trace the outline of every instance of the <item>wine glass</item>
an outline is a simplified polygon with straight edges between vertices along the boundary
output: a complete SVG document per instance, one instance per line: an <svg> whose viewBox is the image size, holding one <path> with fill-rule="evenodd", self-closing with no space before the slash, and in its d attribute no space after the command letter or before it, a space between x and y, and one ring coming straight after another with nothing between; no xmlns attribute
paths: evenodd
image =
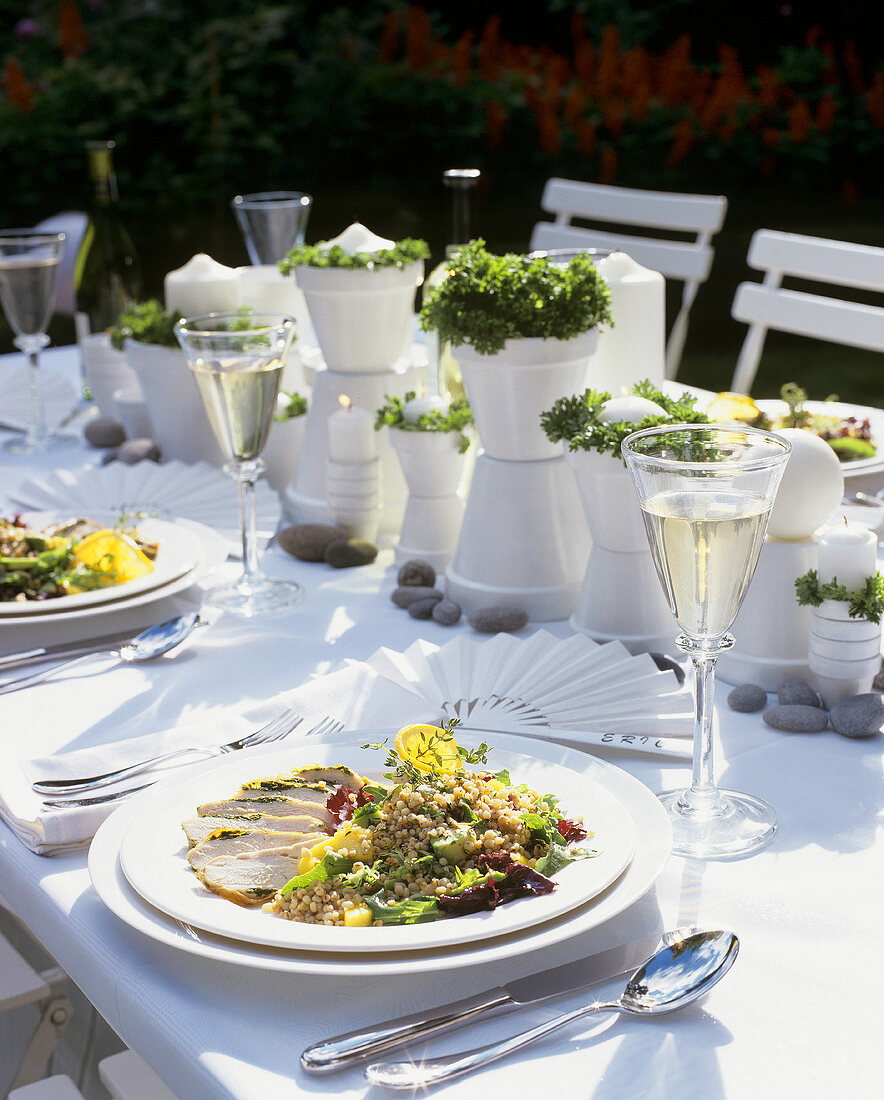
<svg viewBox="0 0 884 1100"><path fill-rule="evenodd" d="M236 480L238 488L243 554L243 573L235 583L216 587L206 594L208 604L248 617L291 607L305 594L300 584L268 579L259 568L257 550L254 487L265 465L260 456L273 422L285 358L294 334L294 320L284 315L231 311L181 319L174 330L196 381L218 444L230 459L223 469Z"/></svg>
<svg viewBox="0 0 884 1100"><path fill-rule="evenodd" d="M310 195L293 191L274 191L235 196L231 204L242 233L252 265L271 265L277 263L286 256L290 249L304 242L307 224L313 201Z"/></svg>
<svg viewBox="0 0 884 1100"><path fill-rule="evenodd" d="M690 657L695 673L695 716L691 788L660 795L672 819L675 854L709 859L747 854L768 844L776 829L776 813L766 802L753 796L717 789L713 778L712 731L715 662L719 653L733 646L734 638L727 633L739 610L754 573L774 498L792 446L784 438L758 429L694 424L661 426L632 433L620 445L635 485L655 566L671 611L683 631L676 643Z"/></svg>
<svg viewBox="0 0 884 1100"><path fill-rule="evenodd" d="M47 428L39 383L39 353L50 341L45 332L55 304L58 271L65 241L65 234L27 230L12 230L0 233L0 301L7 319L15 334L14 344L28 356L31 413L30 424L23 438L6 441L4 448L13 453L26 455L51 452L75 445L75 437L56 434Z"/></svg>

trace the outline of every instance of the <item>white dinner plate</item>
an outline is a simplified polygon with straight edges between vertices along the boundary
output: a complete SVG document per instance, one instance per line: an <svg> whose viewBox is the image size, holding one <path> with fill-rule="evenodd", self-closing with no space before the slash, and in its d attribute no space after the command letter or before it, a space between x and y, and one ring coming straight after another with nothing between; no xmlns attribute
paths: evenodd
<svg viewBox="0 0 884 1100"><path fill-rule="evenodd" d="M860 421L868 420L874 445L877 453L869 458L841 462L841 469L845 478L872 472L884 466L884 410L839 402L822 402L808 401L804 406L812 415L830 416L844 418L853 417ZM787 403L777 399L757 400L756 405L770 418L784 415L789 411Z"/></svg>
<svg viewBox="0 0 884 1100"><path fill-rule="evenodd" d="M157 543L159 547L152 571L138 578L105 588L62 596L48 600L23 602L7 601L0 603L0 617L14 619L53 615L103 604L115 603L163 587L190 572L199 564L203 556L202 545L194 532L180 525L146 517L133 521L139 533L145 540ZM63 522L73 517L41 514L24 514L22 521L38 532L54 522ZM100 513L88 517L99 523L115 524L119 518Z"/></svg>
<svg viewBox="0 0 884 1100"><path fill-rule="evenodd" d="M216 935L274 947L343 952L408 951L442 947L513 932L550 920L591 900L614 882L628 865L634 853L635 831L629 810L601 784L568 767L531 756L496 750L489 754L488 767L495 771L508 769L514 783L526 783L535 791L559 795L564 817L581 817L593 835L580 844L599 852L599 856L570 864L556 875L557 888L546 896L520 898L495 910L415 925L360 928L345 928L299 923L268 914L259 906L248 908L233 904L205 889L186 861L188 846L180 822L194 815L199 803L229 796L250 780L312 763L343 764L376 780L382 780L384 752L363 747L366 738L390 737L390 730L367 733L362 741L330 746L305 744L281 748L259 762L236 755L190 769L188 777L166 782L140 796L142 815L130 824L121 846L121 865L130 883L147 902L168 915ZM476 734L462 737L465 744L477 744Z"/></svg>
<svg viewBox="0 0 884 1100"><path fill-rule="evenodd" d="M193 955L219 962L279 972L331 976L375 977L405 969L410 973L458 969L491 963L546 948L580 936L581 948L592 952L592 931L621 915L650 890L666 864L671 850L671 827L665 810L649 789L622 769L587 754L506 735L506 748L566 767L601 785L627 808L635 826L636 846L634 857L622 875L600 895L567 913L528 930L443 948L403 952L341 953L267 947L225 938L197 929L153 908L131 887L124 874L119 859L121 843L131 823L141 816L140 800L130 800L102 824L88 851L91 881L103 903L122 921L155 941ZM249 754L260 765L263 757L276 755L276 749ZM623 942L649 930L629 928L624 934Z"/></svg>

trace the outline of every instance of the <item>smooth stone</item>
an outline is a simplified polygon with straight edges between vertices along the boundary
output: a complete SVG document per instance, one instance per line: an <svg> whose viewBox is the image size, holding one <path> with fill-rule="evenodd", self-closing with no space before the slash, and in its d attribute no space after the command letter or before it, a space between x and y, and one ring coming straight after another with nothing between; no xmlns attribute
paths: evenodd
<svg viewBox="0 0 884 1100"><path fill-rule="evenodd" d="M347 538L347 533L342 529L334 526L321 524L300 524L283 529L277 536L277 541L283 550L299 560L310 562L323 562L326 549L331 542Z"/></svg>
<svg viewBox="0 0 884 1100"><path fill-rule="evenodd" d="M796 678L787 678L778 685L777 693L778 703L782 705L803 705L815 707L820 707L821 703L817 694L806 681Z"/></svg>
<svg viewBox="0 0 884 1100"><path fill-rule="evenodd" d="M101 449L115 448L125 442L126 436L124 426L119 419L112 417L97 417L89 422L84 429L84 437L91 446Z"/></svg>
<svg viewBox="0 0 884 1100"><path fill-rule="evenodd" d="M884 668L874 678L872 686L875 691L884 692Z"/></svg>
<svg viewBox="0 0 884 1100"><path fill-rule="evenodd" d="M142 461L150 461L158 463L161 457L160 449L154 441L146 438L137 438L123 442L116 451L116 459L128 465L134 465Z"/></svg>
<svg viewBox="0 0 884 1100"><path fill-rule="evenodd" d="M861 739L871 737L880 731L884 721L884 702L879 694L873 693L865 693L841 700L832 706L829 717L832 726L840 735L853 739Z"/></svg>
<svg viewBox="0 0 884 1100"><path fill-rule="evenodd" d="M650 656L661 671L672 671L677 677L679 684L683 684L685 680L685 670L679 663L672 658L662 653L656 652L650 652Z"/></svg>
<svg viewBox="0 0 884 1100"><path fill-rule="evenodd" d="M767 693L761 686L751 683L736 686L727 696L727 704L734 711L745 713L754 713L763 709L767 704Z"/></svg>
<svg viewBox="0 0 884 1100"><path fill-rule="evenodd" d="M462 610L459 604L452 600L445 598L436 603L432 610L432 619L441 625L446 626L454 626L460 619L462 614Z"/></svg>
<svg viewBox="0 0 884 1100"><path fill-rule="evenodd" d="M101 466L107 466L112 462L118 460L118 448L112 448L104 452L101 458Z"/></svg>
<svg viewBox="0 0 884 1100"><path fill-rule="evenodd" d="M408 613L412 618L420 620L426 620L430 619L435 608L442 601L438 600L434 597L426 597L412 602L407 609Z"/></svg>
<svg viewBox="0 0 884 1100"><path fill-rule="evenodd" d="M421 559L411 559L403 564L397 573L397 586L422 586L430 588L435 587L436 571L431 564Z"/></svg>
<svg viewBox="0 0 884 1100"><path fill-rule="evenodd" d="M492 606L479 609L470 614L468 618L469 625L476 631L482 633L504 633L515 632L526 626L529 620L529 614L520 608L501 606Z"/></svg>
<svg viewBox="0 0 884 1100"><path fill-rule="evenodd" d="M776 704L767 708L763 713L763 719L767 725L782 732L797 733L810 733L819 732L826 728L828 722L828 718L825 712L817 706L802 704Z"/></svg>
<svg viewBox="0 0 884 1100"><path fill-rule="evenodd" d="M325 549L324 560L334 568L347 568L363 566L372 563L378 555L378 547L365 540L350 538L341 538L330 542Z"/></svg>
<svg viewBox="0 0 884 1100"><path fill-rule="evenodd" d="M443 599L443 592L430 586L402 586L395 589L391 595L392 602L401 608L406 609L413 603L421 599L434 598L437 602Z"/></svg>

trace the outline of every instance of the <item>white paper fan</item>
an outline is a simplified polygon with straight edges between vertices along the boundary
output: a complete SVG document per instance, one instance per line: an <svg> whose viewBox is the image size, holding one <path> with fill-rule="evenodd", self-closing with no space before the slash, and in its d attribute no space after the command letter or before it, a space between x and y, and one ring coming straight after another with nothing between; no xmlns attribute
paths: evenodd
<svg viewBox="0 0 884 1100"><path fill-rule="evenodd" d="M0 371L0 425L15 430L27 431L31 423L30 381L28 367L23 362L5 366ZM49 428L55 428L65 419L75 406L77 399L76 387L65 377L45 368L41 365L37 372L38 389L42 399L46 423Z"/></svg>
<svg viewBox="0 0 884 1100"><path fill-rule="evenodd" d="M10 493L11 500L23 510L90 515L88 510L120 512L146 512L162 518L180 517L197 522L226 534L238 530L239 522L236 488L231 478L207 462L191 464L175 461L160 464L144 461L135 465L113 462L103 467L87 467L75 470L57 469L44 475L27 479ZM278 496L263 480L256 484L257 527L262 536L272 536L279 521L281 506Z"/></svg>

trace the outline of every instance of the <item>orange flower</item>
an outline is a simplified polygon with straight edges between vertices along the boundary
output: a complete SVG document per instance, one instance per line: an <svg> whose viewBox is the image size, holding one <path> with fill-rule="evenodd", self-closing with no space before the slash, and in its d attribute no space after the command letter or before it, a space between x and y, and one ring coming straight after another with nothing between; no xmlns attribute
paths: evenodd
<svg viewBox="0 0 884 1100"><path fill-rule="evenodd" d="M25 113L31 113L34 109L34 97L33 90L17 59L9 57L5 61L1 80L6 100L12 105L17 107Z"/></svg>
<svg viewBox="0 0 884 1100"><path fill-rule="evenodd" d="M81 57L86 53L89 43L89 36L86 30L78 7L74 0L62 0L59 9L59 25L56 41L64 59Z"/></svg>
<svg viewBox="0 0 884 1100"><path fill-rule="evenodd" d="M719 129L718 133L719 137L722 142L728 142L732 140L736 134L738 129L738 124L736 119L732 117L724 122Z"/></svg>
<svg viewBox="0 0 884 1100"><path fill-rule="evenodd" d="M617 139L622 136L625 118L625 113L623 101L612 99L605 104L603 110L603 123L607 131L613 139Z"/></svg>
<svg viewBox="0 0 884 1100"><path fill-rule="evenodd" d="M393 61L399 51L400 12L395 9L390 9L385 16L379 41L378 54L378 59L381 64L388 64Z"/></svg>
<svg viewBox="0 0 884 1100"><path fill-rule="evenodd" d="M574 127L579 120L584 116L585 110L585 105L583 96L580 90L577 86L573 86L568 93L565 99L564 105L563 118L567 125Z"/></svg>
<svg viewBox="0 0 884 1100"><path fill-rule="evenodd" d="M475 35L473 31L465 31L451 50L451 63L453 82L455 86L463 86L468 82L472 66L472 48Z"/></svg>
<svg viewBox="0 0 884 1100"><path fill-rule="evenodd" d="M781 136L780 132L775 127L767 126L762 128L760 137L761 143L764 148L772 150L776 148L779 144Z"/></svg>
<svg viewBox="0 0 884 1100"><path fill-rule="evenodd" d="M820 98L817 107L815 122L817 130L821 133L828 133L831 129L837 114L838 106L837 101L831 92L825 92Z"/></svg>
<svg viewBox="0 0 884 1100"><path fill-rule="evenodd" d="M602 183L613 183L616 178L618 165L618 154L616 149L612 146L608 145L603 148L600 155L599 172L599 177Z"/></svg>
<svg viewBox="0 0 884 1100"><path fill-rule="evenodd" d="M483 79L489 82L494 82L499 80L501 51L500 30L501 18L498 14L488 20L483 29L479 41L478 56L479 70Z"/></svg>
<svg viewBox="0 0 884 1100"><path fill-rule="evenodd" d="M644 121L649 117L652 105L652 90L649 82L641 82L634 87L629 104L629 112L634 119L638 121Z"/></svg>
<svg viewBox="0 0 884 1100"><path fill-rule="evenodd" d="M548 105L544 104L537 113L537 122L540 146L543 152L550 155L556 155L561 151L562 141L561 127L557 115Z"/></svg>
<svg viewBox="0 0 884 1100"><path fill-rule="evenodd" d="M762 159L759 169L760 175L764 178L770 177L773 173L775 168L776 160L773 154L767 154Z"/></svg>
<svg viewBox="0 0 884 1100"><path fill-rule="evenodd" d="M866 106L870 120L876 128L884 128L884 73L879 72L875 76L871 86L866 94Z"/></svg>
<svg viewBox="0 0 884 1100"><path fill-rule="evenodd" d="M574 53L574 72L584 88L589 90L591 83L595 66L595 49L589 40L576 43Z"/></svg>
<svg viewBox="0 0 884 1100"><path fill-rule="evenodd" d="M759 84L758 99L761 106L767 110L774 110L777 103L779 82L777 73L767 65L758 65L757 72Z"/></svg>
<svg viewBox="0 0 884 1100"><path fill-rule="evenodd" d="M810 108L805 99L798 99L790 108L788 114L788 132L789 138L793 143L802 144L806 142L809 136L812 119Z"/></svg>
<svg viewBox="0 0 884 1100"><path fill-rule="evenodd" d="M665 161L665 168L670 169L676 167L687 155L694 144L696 139L696 134L693 122L689 117L683 117L675 123L673 130L673 142Z"/></svg>
<svg viewBox="0 0 884 1100"><path fill-rule="evenodd" d="M597 131L595 125L586 119L577 123L574 128L577 142L578 149L582 156L590 158L594 155L597 141Z"/></svg>
<svg viewBox="0 0 884 1100"><path fill-rule="evenodd" d="M859 96L863 93L865 86L862 70L862 65L854 40L847 40L843 50L842 60L851 90Z"/></svg>
<svg viewBox="0 0 884 1100"><path fill-rule="evenodd" d="M431 53L430 44L430 18L425 9L417 7L409 7L406 12L405 40L406 44L406 55L408 67L413 70L419 70L426 67L430 59Z"/></svg>
<svg viewBox="0 0 884 1100"><path fill-rule="evenodd" d="M497 148L502 144L503 132L507 119L507 114L501 103L497 101L489 101L485 107L485 112L488 144L491 149Z"/></svg>

